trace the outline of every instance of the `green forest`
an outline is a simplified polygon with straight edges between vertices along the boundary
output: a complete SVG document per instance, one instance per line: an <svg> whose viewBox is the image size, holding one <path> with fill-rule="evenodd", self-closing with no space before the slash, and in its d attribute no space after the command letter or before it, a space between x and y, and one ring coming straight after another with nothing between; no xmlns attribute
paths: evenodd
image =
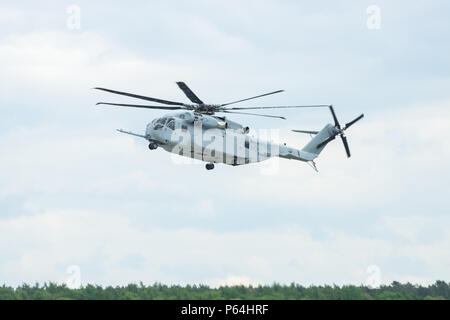
<svg viewBox="0 0 450 320"><path fill-rule="evenodd" d="M212 300L227 299L236 299L240 300L251 299L259 300L268 299L330 300L450 300L450 284L443 281L437 281L428 287L414 285L409 283L403 284L396 282L373 289L363 286L355 286L351 285L345 286L313 286L305 287L297 284L285 285L278 284L259 286L228 286L216 288L211 288L205 285L169 286L157 283L149 286L142 284L130 284L126 286L106 287L95 285L86 285L78 289L70 289L66 286L53 283L46 283L42 285L36 284L32 286L24 284L16 288L5 286L0 287L0 300L10 299L15 300L125 300L180 299Z"/></svg>

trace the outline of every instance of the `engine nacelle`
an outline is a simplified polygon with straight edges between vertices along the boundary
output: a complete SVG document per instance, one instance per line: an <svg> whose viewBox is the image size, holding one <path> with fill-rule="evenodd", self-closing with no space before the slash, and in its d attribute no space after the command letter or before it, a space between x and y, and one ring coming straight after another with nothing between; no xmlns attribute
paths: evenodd
<svg viewBox="0 0 450 320"><path fill-rule="evenodd" d="M228 125L226 121L217 121L217 127L221 129L226 129Z"/></svg>
<svg viewBox="0 0 450 320"><path fill-rule="evenodd" d="M202 127L205 129L217 128L221 129L225 129L228 127L228 123L225 121L220 120L210 116L206 116L199 114L195 114L194 121L201 121L202 123Z"/></svg>

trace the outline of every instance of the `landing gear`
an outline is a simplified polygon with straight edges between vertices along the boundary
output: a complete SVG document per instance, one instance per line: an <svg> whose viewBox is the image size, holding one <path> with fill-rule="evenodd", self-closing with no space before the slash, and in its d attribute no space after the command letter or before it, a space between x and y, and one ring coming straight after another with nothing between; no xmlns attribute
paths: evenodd
<svg viewBox="0 0 450 320"><path fill-rule="evenodd" d="M206 167L207 170L210 170L214 169L214 164L212 163L207 163L205 167Z"/></svg>
<svg viewBox="0 0 450 320"><path fill-rule="evenodd" d="M150 143L148 147L149 147L150 150L154 150L157 149L158 145L157 144L152 142L153 143Z"/></svg>

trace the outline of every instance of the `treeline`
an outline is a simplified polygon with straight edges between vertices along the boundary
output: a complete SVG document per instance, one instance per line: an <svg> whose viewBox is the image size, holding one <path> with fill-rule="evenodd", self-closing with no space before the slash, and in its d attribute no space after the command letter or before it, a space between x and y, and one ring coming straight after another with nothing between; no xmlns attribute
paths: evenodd
<svg viewBox="0 0 450 320"><path fill-rule="evenodd" d="M441 300L450 298L450 284L443 281L437 281L432 285L426 287L413 285L409 283L403 284L397 282L374 289L363 286L315 286L305 287L297 284L285 285L274 284L270 286L236 286L213 288L204 285L170 286L158 284L146 286L142 284L130 284L126 286L106 287L94 285L86 285L79 289L70 289L64 285L60 285L53 283L32 286L25 284L16 288L5 286L0 287L0 299L27 300L31 299L60 300L72 299L83 300L105 300L142 299L242 299L299 299L366 300L390 300L394 299L409 300L436 299Z"/></svg>

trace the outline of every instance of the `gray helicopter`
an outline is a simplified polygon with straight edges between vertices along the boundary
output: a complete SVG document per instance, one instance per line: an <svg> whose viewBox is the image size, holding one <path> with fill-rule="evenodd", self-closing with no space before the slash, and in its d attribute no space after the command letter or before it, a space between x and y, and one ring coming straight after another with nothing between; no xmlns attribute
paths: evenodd
<svg viewBox="0 0 450 320"><path fill-rule="evenodd" d="M348 157L351 156L345 132L352 125L364 117L362 114L342 127L337 118L332 105L275 106L261 107L229 107L230 105L282 92L285 90L279 90L223 104L206 104L196 96L190 88L183 82L175 82L193 104L187 104L103 88L96 87L95 89L139 99L158 103L163 105L124 104L120 103L98 102L97 105L103 105L166 110L174 111L147 124L145 134L140 134L120 129L119 132L143 138L149 141L149 149L154 150L160 147L167 151L206 162L206 170L214 169L214 163L222 163L234 166L260 162L276 156L282 158L298 160L309 163L317 171L314 161L327 144L340 135ZM250 113L236 110L250 110L296 108L321 108L328 107L334 120L334 125L328 123L321 131L295 130L291 131L312 135L312 139L302 149L298 149L250 136L248 126L244 126L216 113L239 114L285 119L285 117L273 115Z"/></svg>

